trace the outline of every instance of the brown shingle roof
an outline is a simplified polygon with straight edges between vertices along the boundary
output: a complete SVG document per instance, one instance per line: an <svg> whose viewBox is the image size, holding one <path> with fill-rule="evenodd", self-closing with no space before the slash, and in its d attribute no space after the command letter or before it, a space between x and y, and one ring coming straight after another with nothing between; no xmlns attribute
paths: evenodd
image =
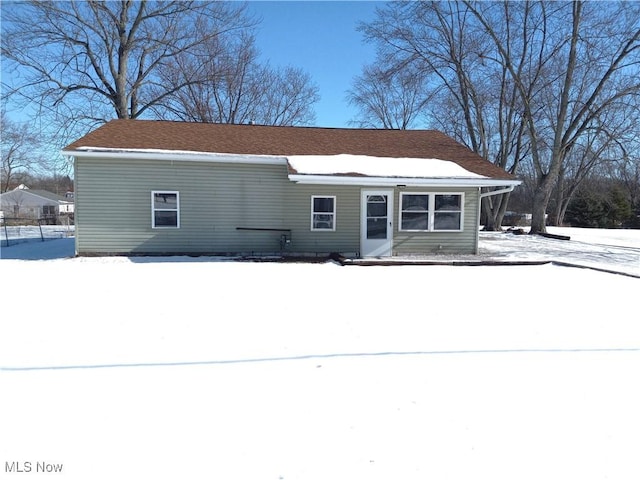
<svg viewBox="0 0 640 480"><path fill-rule="evenodd" d="M515 177L484 159L453 139L438 131L428 130L345 129L309 127L286 127L246 125L214 124L139 120L113 120L67 146L65 151L72 151L81 147L128 149L152 149L237 154L286 156L295 155L330 155L347 154L386 157L433 158L452 161L469 171L492 178L511 180Z"/></svg>

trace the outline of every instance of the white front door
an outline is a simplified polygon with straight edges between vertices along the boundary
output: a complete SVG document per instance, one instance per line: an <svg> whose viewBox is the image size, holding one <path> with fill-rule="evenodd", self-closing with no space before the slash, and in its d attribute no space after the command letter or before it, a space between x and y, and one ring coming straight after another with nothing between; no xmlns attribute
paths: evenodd
<svg viewBox="0 0 640 480"><path fill-rule="evenodd" d="M391 256L392 252L393 236L393 190L388 190L362 190L361 195L361 251L360 253L362 257L378 256Z"/></svg>

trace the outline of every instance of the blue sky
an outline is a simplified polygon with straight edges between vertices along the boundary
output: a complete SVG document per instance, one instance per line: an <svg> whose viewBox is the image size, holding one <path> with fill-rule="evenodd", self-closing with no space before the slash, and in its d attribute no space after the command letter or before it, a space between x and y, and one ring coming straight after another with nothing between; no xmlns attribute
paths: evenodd
<svg viewBox="0 0 640 480"><path fill-rule="evenodd" d="M301 68L309 74L318 87L321 99L315 106L316 118L315 125L325 127L347 127L356 114L355 109L349 107L346 100L346 92L350 87L355 76L360 74L364 65L373 61L375 57L375 48L363 41L362 34L356 30L360 22L373 20L375 9L384 5L383 1L307 1L303 0L277 1L254 0L246 2L250 13L262 20L256 29L256 38L262 61L267 61L274 67L291 66ZM20 112L12 110L11 114L15 120L20 117Z"/></svg>
<svg viewBox="0 0 640 480"><path fill-rule="evenodd" d="M353 78L361 73L362 66L373 61L375 54L374 46L363 42L362 34L355 29L360 22L373 20L376 7L382 6L384 2L358 1L252 1L247 4L249 9L262 19L255 36L264 61L269 61L272 66L289 66L298 67L308 72L319 88L321 99L316 105L316 126L327 127L347 127L349 121L354 118L356 111L348 106L345 93L351 86Z"/></svg>

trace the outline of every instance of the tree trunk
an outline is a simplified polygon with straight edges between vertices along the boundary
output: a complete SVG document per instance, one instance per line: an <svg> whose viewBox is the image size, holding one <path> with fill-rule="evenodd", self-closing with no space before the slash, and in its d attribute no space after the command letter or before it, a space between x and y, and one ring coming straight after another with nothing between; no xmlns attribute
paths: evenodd
<svg viewBox="0 0 640 480"><path fill-rule="evenodd" d="M564 224L564 220L566 213L566 211L571 200L571 197L568 198L564 199L563 200L559 209L558 207L557 220L557 226L563 226Z"/></svg>
<svg viewBox="0 0 640 480"><path fill-rule="evenodd" d="M497 231L500 229L500 225L497 222L495 211L491 206L490 197L482 200L482 207L484 214L484 222L483 229L486 231Z"/></svg>
<svg viewBox="0 0 640 480"><path fill-rule="evenodd" d="M502 224L508 203L510 193L487 197L482 200L482 207L485 221L484 226L484 231L501 231Z"/></svg>
<svg viewBox="0 0 640 480"><path fill-rule="evenodd" d="M549 177L547 175L536 187L534 191L532 211L532 216L530 232L532 234L546 233L546 212L552 192L553 183L549 181Z"/></svg>

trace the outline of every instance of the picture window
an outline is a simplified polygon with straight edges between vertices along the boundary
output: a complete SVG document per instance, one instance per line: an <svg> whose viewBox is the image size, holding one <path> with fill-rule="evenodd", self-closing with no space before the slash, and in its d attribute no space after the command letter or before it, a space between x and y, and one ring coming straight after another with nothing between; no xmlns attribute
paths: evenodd
<svg viewBox="0 0 640 480"><path fill-rule="evenodd" d="M463 216L464 194L460 193L409 193L401 192L400 197L400 231L430 232L435 231L463 231Z"/></svg>

